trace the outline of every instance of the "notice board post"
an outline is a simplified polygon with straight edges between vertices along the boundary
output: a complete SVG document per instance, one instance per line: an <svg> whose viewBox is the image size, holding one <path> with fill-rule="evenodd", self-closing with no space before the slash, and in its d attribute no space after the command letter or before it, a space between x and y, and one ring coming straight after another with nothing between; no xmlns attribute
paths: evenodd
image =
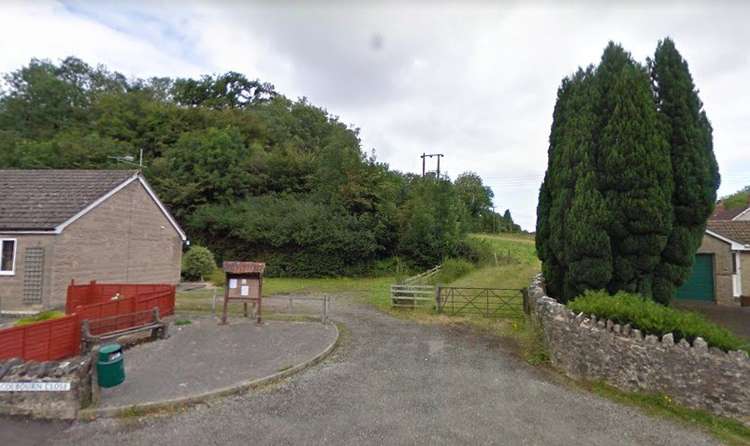
<svg viewBox="0 0 750 446"><path fill-rule="evenodd" d="M258 323L261 323L262 297L262 280L265 267L265 263L255 262L225 261L223 265L226 281L225 285L224 300L221 324L227 324L227 317L228 303L231 301L237 301L243 303L244 309L244 316L248 318L248 302L254 307Z"/></svg>

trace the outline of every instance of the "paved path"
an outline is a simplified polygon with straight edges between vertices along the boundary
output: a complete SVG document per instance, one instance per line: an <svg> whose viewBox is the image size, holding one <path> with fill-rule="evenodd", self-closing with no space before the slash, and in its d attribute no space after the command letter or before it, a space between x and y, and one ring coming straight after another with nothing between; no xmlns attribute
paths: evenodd
<svg viewBox="0 0 750 446"><path fill-rule="evenodd" d="M108 389L102 389L100 407L114 407L133 404L139 404L183 397L220 389L254 379L262 378L311 359L328 347L336 338L335 327L312 322L296 322L266 321L261 325L243 318L230 320L230 325L221 326L212 318L193 318L190 325L171 327L172 336L164 341L143 344L125 351L126 380L122 385Z"/></svg>
<svg viewBox="0 0 750 446"><path fill-rule="evenodd" d="M349 330L342 335L342 346L322 363L277 385L175 414L138 420L104 420L73 425L55 439L57 444L96 445L210 444L229 445L363 444L384 445L392 444L625 445L704 445L717 443L702 433L643 415L637 411L550 381L545 374L513 358L497 340L442 326L422 325L396 319L363 306L347 305L339 298L334 307L334 318L345 323Z"/></svg>

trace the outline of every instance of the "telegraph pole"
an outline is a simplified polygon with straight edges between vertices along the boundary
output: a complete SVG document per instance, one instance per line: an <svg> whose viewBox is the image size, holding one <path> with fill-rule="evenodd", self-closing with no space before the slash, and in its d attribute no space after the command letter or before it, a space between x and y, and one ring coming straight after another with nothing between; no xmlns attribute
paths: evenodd
<svg viewBox="0 0 750 446"><path fill-rule="evenodd" d="M423 154L419 156L422 160L422 176L424 177L426 173L426 159L427 157L431 158L433 157L437 157L437 170L436 172L438 180L440 177L440 159L445 155L441 154L427 154L423 152Z"/></svg>

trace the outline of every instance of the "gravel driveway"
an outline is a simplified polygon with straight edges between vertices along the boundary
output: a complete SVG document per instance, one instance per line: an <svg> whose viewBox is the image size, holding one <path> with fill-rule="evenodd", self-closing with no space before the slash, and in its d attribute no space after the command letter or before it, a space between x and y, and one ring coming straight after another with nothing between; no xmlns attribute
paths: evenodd
<svg viewBox="0 0 750 446"><path fill-rule="evenodd" d="M269 445L274 444L434 444L585 445L632 444L655 445L692 445L719 444L703 433L643 415L637 411L551 381L541 372L512 357L497 341L442 326L426 325L395 319L364 306L348 304L340 297L334 307L334 318L348 327L338 350L324 362L279 384L245 395L232 397L176 414L127 421L109 420L74 424L54 438L58 444L94 445L213 444Z"/></svg>

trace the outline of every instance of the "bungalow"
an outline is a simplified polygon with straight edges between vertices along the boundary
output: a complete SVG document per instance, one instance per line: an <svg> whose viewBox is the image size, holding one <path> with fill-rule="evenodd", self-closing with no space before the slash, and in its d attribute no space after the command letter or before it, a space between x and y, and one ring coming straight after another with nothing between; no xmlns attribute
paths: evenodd
<svg viewBox="0 0 750 446"><path fill-rule="evenodd" d="M67 286L73 279L77 282L160 283L176 284L179 280L182 250L185 234L139 172L119 170L0 170L0 313L30 313L64 304Z"/></svg>
<svg viewBox="0 0 750 446"><path fill-rule="evenodd" d="M677 291L674 297L678 300L696 300L712 302L722 305L750 305L748 298L750 294L750 218L750 212L737 212L728 220L709 219L701 245L696 255L691 276Z"/></svg>

